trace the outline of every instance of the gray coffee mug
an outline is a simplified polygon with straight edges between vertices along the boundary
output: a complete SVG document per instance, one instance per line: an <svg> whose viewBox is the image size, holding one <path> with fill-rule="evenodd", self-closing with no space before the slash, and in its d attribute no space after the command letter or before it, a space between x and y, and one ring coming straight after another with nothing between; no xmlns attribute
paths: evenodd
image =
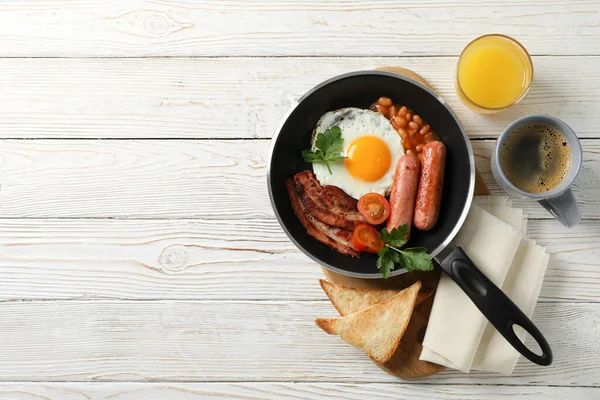
<svg viewBox="0 0 600 400"><path fill-rule="evenodd" d="M581 217L579 208L570 187L578 175L582 161L582 149L576 133L564 122L554 117L536 114L523 117L510 124L497 140L495 149L492 156L491 166L493 175L498 184L506 191L519 197L536 200L560 222L567 227L573 227L580 221ZM571 151L571 162L568 173L561 184L552 191L538 194L526 192L518 188L510 182L502 170L499 160L499 153L503 143L509 134L521 126L527 124L544 124L553 127L561 132L566 139Z"/></svg>

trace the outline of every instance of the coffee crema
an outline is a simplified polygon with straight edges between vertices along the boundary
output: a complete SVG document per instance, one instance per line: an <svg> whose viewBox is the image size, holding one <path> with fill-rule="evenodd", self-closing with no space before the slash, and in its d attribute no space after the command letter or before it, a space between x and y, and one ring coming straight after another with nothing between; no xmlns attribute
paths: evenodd
<svg viewBox="0 0 600 400"><path fill-rule="evenodd" d="M507 135L501 145L499 156L500 165L508 180L519 189L532 194L539 194L555 190L563 181L569 171L571 160L571 152L569 144L563 134L552 126L544 124L527 124L517 128Z"/></svg>

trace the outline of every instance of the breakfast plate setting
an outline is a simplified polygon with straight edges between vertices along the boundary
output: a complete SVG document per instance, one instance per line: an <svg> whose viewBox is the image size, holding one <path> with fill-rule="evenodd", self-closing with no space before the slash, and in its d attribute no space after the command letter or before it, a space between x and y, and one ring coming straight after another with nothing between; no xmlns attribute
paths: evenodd
<svg viewBox="0 0 600 400"><path fill-rule="evenodd" d="M418 73L403 68L385 67L380 69L351 72L322 81L298 100L283 119L272 140L268 171L268 189L274 213L287 236L302 252L323 268L327 279L318 282L339 315L331 318L316 316L315 324L322 330L364 350L375 363L388 372L402 378L421 378L450 367L467 373L474 370L511 374L520 355L540 366L549 366L553 360L551 345L531 320L549 258L545 250L526 236L527 215L513 206L510 195L535 199L566 227L576 226L581 216L570 188L581 166L581 148L576 134L561 120L545 115L531 115L513 122L498 139L492 163L494 176L507 195L491 197L476 168L469 137L455 113ZM533 80L533 63L523 45L505 35L484 35L468 44L457 62L455 82L457 96L476 113L498 113L516 104L525 96ZM540 349L523 344L527 334Z"/></svg>

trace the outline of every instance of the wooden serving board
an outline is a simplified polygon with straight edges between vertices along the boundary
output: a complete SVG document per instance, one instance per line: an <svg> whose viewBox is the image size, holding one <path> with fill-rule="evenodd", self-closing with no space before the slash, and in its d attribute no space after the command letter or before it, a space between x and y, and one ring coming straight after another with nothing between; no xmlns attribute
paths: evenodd
<svg viewBox="0 0 600 400"><path fill-rule="evenodd" d="M397 350L390 361L384 364L376 364L389 373L404 379L417 379L435 374L445 369L445 367L428 362L419 360L422 347L422 342L432 306L434 297L433 295L414 310L409 326ZM432 272L416 272L403 274L387 279L364 279L346 276L335 273L323 268L327 280L333 283L350 287L369 289L402 289L420 280L424 289L436 288L440 274L439 268ZM386 66L378 69L403 75L418 81L433 89L431 85L421 76L410 70L404 68ZM489 190L478 171L476 169L475 195L490 195Z"/></svg>

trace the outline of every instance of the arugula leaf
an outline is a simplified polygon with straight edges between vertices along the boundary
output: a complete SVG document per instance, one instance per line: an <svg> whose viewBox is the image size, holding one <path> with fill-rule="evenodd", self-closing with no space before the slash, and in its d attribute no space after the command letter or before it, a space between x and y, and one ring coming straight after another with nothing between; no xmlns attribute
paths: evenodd
<svg viewBox="0 0 600 400"><path fill-rule="evenodd" d="M311 163L325 163L331 175L332 173L329 163L337 161L345 158L341 153L343 149L343 140L341 130L338 126L334 126L323 132L316 135L315 146L316 150L306 150L302 151L302 155L305 161Z"/></svg>
<svg viewBox="0 0 600 400"><path fill-rule="evenodd" d="M429 271L433 270L433 264L425 247L418 247L403 249L400 248L407 243L408 224L406 224L394 229L390 232L384 228L381 233L381 240L385 243L385 247L378 252L379 257L376 264L381 273L382 277L386 280L389 276L391 271L395 269L395 264L399 264L409 272L417 271Z"/></svg>

